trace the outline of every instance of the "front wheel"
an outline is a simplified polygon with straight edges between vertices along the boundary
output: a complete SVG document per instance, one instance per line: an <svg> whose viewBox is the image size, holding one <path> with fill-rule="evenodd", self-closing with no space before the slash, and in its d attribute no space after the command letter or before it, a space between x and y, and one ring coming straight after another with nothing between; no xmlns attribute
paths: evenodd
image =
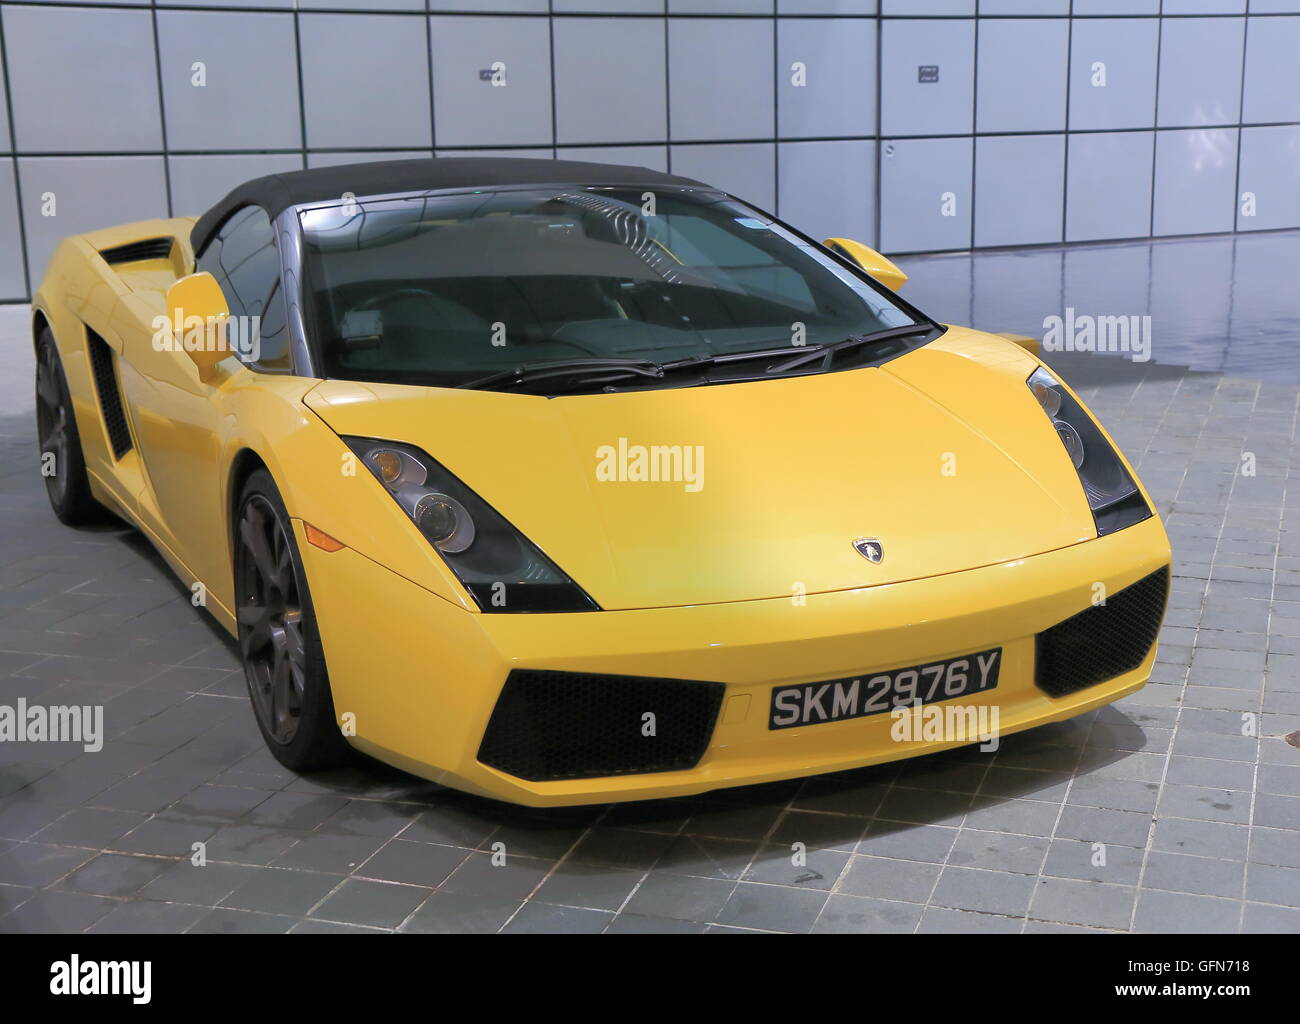
<svg viewBox="0 0 1300 1024"><path fill-rule="evenodd" d="M238 636L251 702L262 736L278 762L298 772L340 767L350 758L350 748L338 728L324 657L303 567L288 515L270 474L260 469L251 475L241 491L235 527L234 577Z"/></svg>
<svg viewBox="0 0 1300 1024"><path fill-rule="evenodd" d="M106 518L106 509L92 497L90 486L66 376L52 335L47 327L41 331L36 348L35 400L38 438L41 455L41 469L50 503L57 518L66 525L73 526L96 522Z"/></svg>

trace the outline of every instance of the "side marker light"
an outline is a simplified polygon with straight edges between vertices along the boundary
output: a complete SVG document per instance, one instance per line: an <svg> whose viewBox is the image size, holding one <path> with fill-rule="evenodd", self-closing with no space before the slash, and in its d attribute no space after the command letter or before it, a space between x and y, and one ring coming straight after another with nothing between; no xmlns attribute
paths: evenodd
<svg viewBox="0 0 1300 1024"><path fill-rule="evenodd" d="M335 552L344 548L344 544L310 524L304 521L304 529L306 537L309 543L327 552Z"/></svg>

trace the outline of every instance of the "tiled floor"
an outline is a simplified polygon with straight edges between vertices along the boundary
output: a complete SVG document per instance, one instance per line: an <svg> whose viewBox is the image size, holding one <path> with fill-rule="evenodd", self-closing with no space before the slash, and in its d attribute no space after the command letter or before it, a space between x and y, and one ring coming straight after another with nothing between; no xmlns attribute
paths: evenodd
<svg viewBox="0 0 1300 1024"><path fill-rule="evenodd" d="M4 350L15 370L0 385L0 703L103 704L109 740L101 754L45 744L0 744L0 931L646 930L891 931L1300 931L1300 752L1282 737L1300 728L1300 539L1296 424L1300 355L1295 336L1300 234L908 261L913 299L943 318L1038 334L1043 314L1061 310L1060 268L1065 268L1070 304L1097 314L1143 313L1169 281L1148 279L1161 266L1185 267L1189 283L1155 322L1154 363L1073 354L1051 360L1082 390L1138 466L1164 513L1177 555L1171 605L1152 682L1129 700L1079 719L1008 738L994 757L970 750L868 770L687 800L537 813L466 797L371 763L330 777L295 778L265 753L246 705L235 653L137 535L128 530L68 531L50 515L36 470L23 311L1 310ZM806 844L806 864L792 865L791 844ZM206 867L191 863L195 843L205 843ZM1242 473L1243 453L1254 453L1254 476ZM972 316L970 274L982 292ZM1180 370L1177 361L1229 375Z"/></svg>

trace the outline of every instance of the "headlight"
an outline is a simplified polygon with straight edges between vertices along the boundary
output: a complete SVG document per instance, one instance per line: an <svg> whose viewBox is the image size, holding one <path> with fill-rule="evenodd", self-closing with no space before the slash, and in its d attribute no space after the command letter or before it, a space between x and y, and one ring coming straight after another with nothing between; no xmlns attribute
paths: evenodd
<svg viewBox="0 0 1300 1024"><path fill-rule="evenodd" d="M1109 534L1149 518L1152 513L1137 485L1114 449L1088 414L1045 368L1038 368L1028 379L1027 384L1051 422L1076 470L1093 514L1099 536Z"/></svg>
<svg viewBox="0 0 1300 1024"><path fill-rule="evenodd" d="M581 588L495 510L424 452L410 445L346 436L345 442L397 502L485 612L563 612L599 610L598 606Z"/></svg>

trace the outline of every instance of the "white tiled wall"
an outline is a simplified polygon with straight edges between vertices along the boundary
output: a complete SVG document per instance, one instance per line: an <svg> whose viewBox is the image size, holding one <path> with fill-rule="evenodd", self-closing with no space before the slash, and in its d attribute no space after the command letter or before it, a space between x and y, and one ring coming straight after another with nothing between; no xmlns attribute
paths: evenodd
<svg viewBox="0 0 1300 1024"><path fill-rule="evenodd" d="M814 236L854 235L893 253L1300 226L1300 0L296 0L34 0L0 5L0 290L0 300L26 297L59 237L153 214L196 214L241 180L273 171L369 159L493 152L638 163L707 179L785 217ZM504 89L480 75L500 60L507 70Z"/></svg>

